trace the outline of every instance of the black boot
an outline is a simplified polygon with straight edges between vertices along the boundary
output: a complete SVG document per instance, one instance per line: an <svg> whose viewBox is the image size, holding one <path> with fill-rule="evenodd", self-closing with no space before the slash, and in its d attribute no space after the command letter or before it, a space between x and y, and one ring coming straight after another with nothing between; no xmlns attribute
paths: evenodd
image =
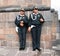
<svg viewBox="0 0 60 56"><path fill-rule="evenodd" d="M19 48L19 50L25 50L25 48Z"/></svg>
<svg viewBox="0 0 60 56"><path fill-rule="evenodd" d="M40 53L41 49L39 48L36 48Z"/></svg>

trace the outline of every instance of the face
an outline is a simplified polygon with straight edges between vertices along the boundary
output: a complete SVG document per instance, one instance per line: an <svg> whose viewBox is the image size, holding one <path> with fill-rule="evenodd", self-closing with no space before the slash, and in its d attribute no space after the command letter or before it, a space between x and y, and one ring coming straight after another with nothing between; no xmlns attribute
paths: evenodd
<svg viewBox="0 0 60 56"><path fill-rule="evenodd" d="M34 9L33 11L34 13L38 13L38 9Z"/></svg>
<svg viewBox="0 0 60 56"><path fill-rule="evenodd" d="M24 11L20 11L20 14L23 15L26 13Z"/></svg>

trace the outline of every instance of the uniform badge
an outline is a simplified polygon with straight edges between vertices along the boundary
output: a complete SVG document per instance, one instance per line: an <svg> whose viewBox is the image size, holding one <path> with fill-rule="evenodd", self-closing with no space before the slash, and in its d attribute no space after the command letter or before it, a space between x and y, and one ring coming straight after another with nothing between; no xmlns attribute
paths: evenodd
<svg viewBox="0 0 60 56"><path fill-rule="evenodd" d="M40 15L37 16L40 17Z"/></svg>
<svg viewBox="0 0 60 56"><path fill-rule="evenodd" d="M24 16L23 19L25 18Z"/></svg>
<svg viewBox="0 0 60 56"><path fill-rule="evenodd" d="M36 15L35 17L33 17L32 13L31 16L32 20L36 20L37 19Z"/></svg>
<svg viewBox="0 0 60 56"><path fill-rule="evenodd" d="M21 20L23 18L18 16L17 15L17 20Z"/></svg>

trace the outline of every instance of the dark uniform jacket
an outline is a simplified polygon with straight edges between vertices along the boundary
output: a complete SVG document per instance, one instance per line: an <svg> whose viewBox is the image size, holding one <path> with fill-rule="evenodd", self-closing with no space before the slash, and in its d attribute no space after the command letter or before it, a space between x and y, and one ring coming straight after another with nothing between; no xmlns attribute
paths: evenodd
<svg viewBox="0 0 60 56"><path fill-rule="evenodd" d="M24 26L25 28L28 24L28 17L26 15L22 16L18 15L15 20L15 23L17 27L22 27L20 25L20 21L23 21L24 22Z"/></svg>
<svg viewBox="0 0 60 56"><path fill-rule="evenodd" d="M28 23L29 26L34 25L40 25L44 22L40 22L41 17L44 21L44 19L43 16L39 13L36 14L36 15L33 13L31 13L29 19L29 25Z"/></svg>

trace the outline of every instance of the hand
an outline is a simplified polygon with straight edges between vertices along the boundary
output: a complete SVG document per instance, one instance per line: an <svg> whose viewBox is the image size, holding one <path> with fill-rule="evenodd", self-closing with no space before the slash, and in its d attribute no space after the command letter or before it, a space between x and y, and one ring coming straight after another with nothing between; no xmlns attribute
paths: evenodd
<svg viewBox="0 0 60 56"><path fill-rule="evenodd" d="M41 22L45 21L41 18L40 21Z"/></svg>
<svg viewBox="0 0 60 56"><path fill-rule="evenodd" d="M31 27L28 27L28 32L32 31L31 30Z"/></svg>
<svg viewBox="0 0 60 56"><path fill-rule="evenodd" d="M20 23L24 23L24 21L20 21Z"/></svg>
<svg viewBox="0 0 60 56"><path fill-rule="evenodd" d="M19 25L23 27L25 25L23 23L19 23L21 24Z"/></svg>

